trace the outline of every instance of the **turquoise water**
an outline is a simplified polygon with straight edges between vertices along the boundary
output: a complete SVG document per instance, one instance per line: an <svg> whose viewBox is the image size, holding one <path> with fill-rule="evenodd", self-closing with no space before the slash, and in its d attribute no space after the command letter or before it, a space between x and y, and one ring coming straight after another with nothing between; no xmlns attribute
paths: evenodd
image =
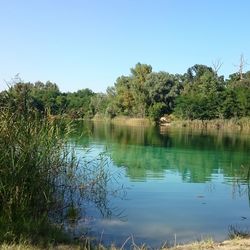
<svg viewBox="0 0 250 250"><path fill-rule="evenodd" d="M148 127L129 127L100 123L79 123L77 127L77 134L72 137L72 141L76 146L78 155L86 156L87 150L89 159L104 151L108 160L106 167L113 179L109 184L109 188L114 191L120 191L109 194L107 201L107 213L102 213L91 203L85 204L85 218L78 222L76 231L80 235L85 233L87 228L88 233L104 244L114 243L120 247L129 236L138 244L144 243L154 246L159 246L166 241L170 243L176 242L183 242L211 238L215 240L223 240L228 238L229 226L235 226L241 229L245 229L250 226L249 187L247 179L247 172L250 166L250 135L238 133L224 133L220 131L208 132Z"/></svg>

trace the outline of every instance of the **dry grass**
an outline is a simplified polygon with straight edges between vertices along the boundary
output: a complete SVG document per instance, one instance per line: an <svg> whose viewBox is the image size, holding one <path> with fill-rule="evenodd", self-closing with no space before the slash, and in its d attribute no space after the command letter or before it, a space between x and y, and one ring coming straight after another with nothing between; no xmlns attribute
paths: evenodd
<svg viewBox="0 0 250 250"><path fill-rule="evenodd" d="M250 248L250 239L242 239L238 238L236 239L225 241L221 243L216 243L212 241L207 241L197 242L185 245L175 246L177 247L170 248L170 250L207 250L211 249L216 250L249 250Z"/></svg>
<svg viewBox="0 0 250 250"><path fill-rule="evenodd" d="M95 115L95 116L92 120L96 122L109 122L118 125L135 126L149 126L153 124L151 120L148 118L136 118L125 116L118 116L112 119L109 118L101 115Z"/></svg>
<svg viewBox="0 0 250 250"><path fill-rule="evenodd" d="M2 244L0 247L1 250L40 250L40 248L27 244Z"/></svg>
<svg viewBox="0 0 250 250"><path fill-rule="evenodd" d="M219 129L229 131L233 130L236 131L242 131L249 132L250 130L250 119L247 117L243 118L237 119L236 118L232 119L224 119L204 120L176 120L172 121L170 125L174 127L184 127L198 129L214 129L218 130Z"/></svg>
<svg viewBox="0 0 250 250"><path fill-rule="evenodd" d="M250 238L246 239L238 238L233 239L225 241L221 243L216 243L211 240L207 240L183 245L178 245L174 247L168 247L164 246L159 249L164 250L250 250ZM144 245L138 246L132 242L132 245L128 244L124 244L121 248L119 248L112 246L108 248L101 245L96 246L91 248L89 244L79 245L69 245L47 246L46 248L34 246L25 243L21 244L3 244L0 246L0 250L40 250L44 249L67 250L81 250L79 249L89 250L93 249L104 250L108 249L115 250L131 249L136 250L153 249Z"/></svg>
<svg viewBox="0 0 250 250"><path fill-rule="evenodd" d="M133 126L148 126L152 124L152 122L147 118L132 118L120 116L119 117L115 117L115 118L111 120L112 123L120 125L120 124L124 125Z"/></svg>

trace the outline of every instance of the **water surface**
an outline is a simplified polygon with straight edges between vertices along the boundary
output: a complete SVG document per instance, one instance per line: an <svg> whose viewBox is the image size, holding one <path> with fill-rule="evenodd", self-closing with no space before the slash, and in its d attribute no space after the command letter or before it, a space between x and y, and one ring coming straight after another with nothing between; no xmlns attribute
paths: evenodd
<svg viewBox="0 0 250 250"><path fill-rule="evenodd" d="M88 204L86 208L86 218L78 223L78 234L88 228L90 234L96 237L104 243L109 244L113 242L119 246L132 234L137 244L146 243L152 246L158 246L166 241L173 242L176 238L177 242L184 242L211 237L216 240L225 240L228 236L228 228L232 225L244 229L250 226L249 189L247 178L247 170L250 166L250 135L238 132L228 133L217 131L212 132L155 128L156 127L130 127L101 123L78 123L76 135L72 136L72 143L76 144L79 156L86 154L86 149L91 149L91 157L105 151L110 160L107 166L110 172L118 182L113 181L111 185L113 189L119 189L123 184L127 196L110 197L109 205L111 212L106 216L100 213L95 207Z"/></svg>

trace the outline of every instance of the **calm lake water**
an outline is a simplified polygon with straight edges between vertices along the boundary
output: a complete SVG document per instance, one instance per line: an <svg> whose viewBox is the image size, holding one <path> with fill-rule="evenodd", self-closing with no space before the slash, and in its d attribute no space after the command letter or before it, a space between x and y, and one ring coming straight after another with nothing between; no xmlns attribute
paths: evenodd
<svg viewBox="0 0 250 250"><path fill-rule="evenodd" d="M122 192L118 192L118 195L109 195L108 212L103 214L90 203L86 204L86 217L78 222L75 232L81 235L88 230L89 235L95 236L97 240L107 244L114 242L117 246L121 246L129 236L133 235L134 241L138 244L144 243L154 246L159 246L166 241L173 243L176 239L177 243L203 239L212 238L216 240L225 240L228 236L229 227L233 225L240 229L250 229L250 217L249 188L246 168L250 168L250 134L226 133L217 130L212 133L187 130L177 130L173 128L164 129L152 127L130 127L101 123L88 123L80 122L77 127L78 135L72 136L72 143L76 145L78 155L86 156L86 150L90 159L105 151L108 160L106 167L113 177L109 188L118 191L123 186Z"/></svg>

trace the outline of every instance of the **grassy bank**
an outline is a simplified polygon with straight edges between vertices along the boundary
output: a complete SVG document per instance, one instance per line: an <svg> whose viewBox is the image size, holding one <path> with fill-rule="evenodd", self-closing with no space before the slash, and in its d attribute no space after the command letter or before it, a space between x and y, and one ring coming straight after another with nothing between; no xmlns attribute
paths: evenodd
<svg viewBox="0 0 250 250"><path fill-rule="evenodd" d="M124 116L117 116L111 119L104 116L98 115L97 115L91 120L96 121L104 121L119 125L134 126L149 126L155 124L148 118L139 118Z"/></svg>
<svg viewBox="0 0 250 250"><path fill-rule="evenodd" d="M193 129L199 129L197 130L206 129L210 130L241 131L250 132L250 117L228 119L224 119L202 120L181 120L172 115L165 117L164 122L158 123L163 126L178 128L184 128L182 127ZM134 126L151 126L157 124L145 116L145 118L137 118L125 116L117 116L111 119L101 115L97 115L91 120L96 121L104 121L119 125Z"/></svg>
<svg viewBox="0 0 250 250"><path fill-rule="evenodd" d="M211 240L196 242L191 243L182 245L178 245L171 247L169 247L165 244L158 249L165 250L212 250L210 249L217 250L250 250L250 239L234 238L236 239L229 240L219 243L214 242ZM140 250L153 249L145 245L138 246L134 243L124 242L125 243L120 249L114 246L106 247L100 244L96 246L91 246L87 243L75 245L56 245L58 246L52 245L48 246L45 248L38 246L34 246L30 244L26 243L16 244L4 244L0 245L0 250L41 250L46 249L65 250L69 249L70 250L76 250L87 249L85 250L95 249L104 250L109 249L113 250L124 249L129 249Z"/></svg>
<svg viewBox="0 0 250 250"><path fill-rule="evenodd" d="M151 122L149 118L134 118L128 117L121 116L117 117L116 116L113 120L112 118L112 123L120 125L137 126L149 126L153 124L152 121Z"/></svg>
<svg viewBox="0 0 250 250"><path fill-rule="evenodd" d="M228 131L232 130L237 131L241 131L250 132L250 120L249 116L244 118L236 119L237 118L231 119L224 119L204 120L187 120L169 119L168 122L160 124L163 126L168 126L178 128L182 128L184 127L194 129L223 130Z"/></svg>

